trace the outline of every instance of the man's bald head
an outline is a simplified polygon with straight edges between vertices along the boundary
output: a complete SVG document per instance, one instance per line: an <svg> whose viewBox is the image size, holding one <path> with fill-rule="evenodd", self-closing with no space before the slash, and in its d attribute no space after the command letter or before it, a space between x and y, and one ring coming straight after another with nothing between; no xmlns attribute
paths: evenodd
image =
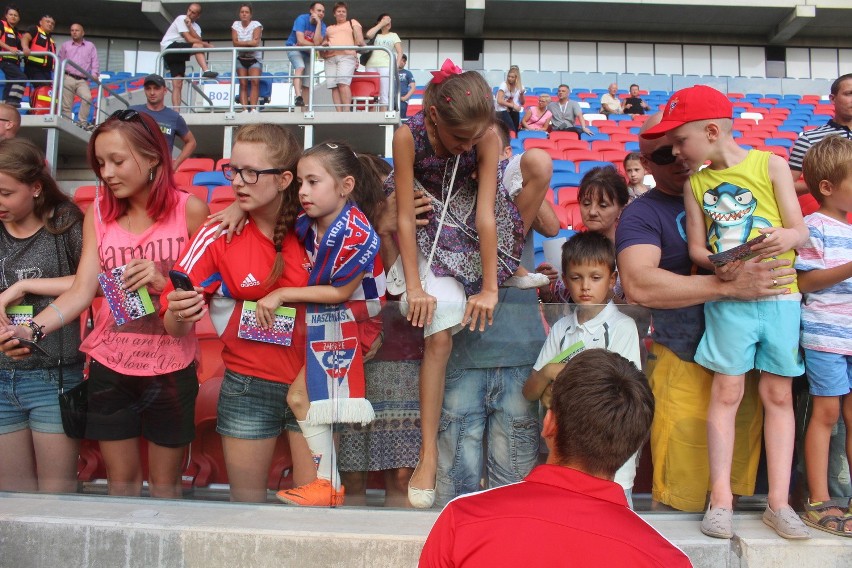
<svg viewBox="0 0 852 568"><path fill-rule="evenodd" d="M639 145L643 166L654 178L657 190L670 195L682 195L684 186L689 176L689 166L679 158L675 158L671 152L671 144L665 136L654 139L647 139L640 136L643 132L660 123L662 116L662 112L658 112L647 119L640 129L639 138ZM673 160L667 164L667 160Z"/></svg>
<svg viewBox="0 0 852 568"><path fill-rule="evenodd" d="M15 138L20 127L21 121L21 116L16 108L4 103L0 103L0 138L5 139L10 139Z"/></svg>

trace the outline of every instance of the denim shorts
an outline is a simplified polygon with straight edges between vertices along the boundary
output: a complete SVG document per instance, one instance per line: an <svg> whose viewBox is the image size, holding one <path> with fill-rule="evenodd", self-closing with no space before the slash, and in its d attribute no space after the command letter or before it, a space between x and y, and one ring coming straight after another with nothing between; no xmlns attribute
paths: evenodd
<svg viewBox="0 0 852 568"><path fill-rule="evenodd" d="M817 396L846 396L852 389L852 356L813 350L804 348L806 370L810 394Z"/></svg>
<svg viewBox="0 0 852 568"><path fill-rule="evenodd" d="M310 60L310 52L308 51L306 52L293 50L287 52L288 58L294 71L297 69L307 68Z"/></svg>
<svg viewBox="0 0 852 568"><path fill-rule="evenodd" d="M27 429L35 432L55 434L64 433L58 402L59 371L57 367L40 369L24 370L0 370L0 435ZM82 363L63 366L63 382L66 389L74 387L82 381Z"/></svg>
<svg viewBox="0 0 852 568"><path fill-rule="evenodd" d="M290 385L240 374L226 369L218 401L217 412L217 431L220 435L249 440L273 438L279 436L283 430L300 432L296 418L286 401Z"/></svg>

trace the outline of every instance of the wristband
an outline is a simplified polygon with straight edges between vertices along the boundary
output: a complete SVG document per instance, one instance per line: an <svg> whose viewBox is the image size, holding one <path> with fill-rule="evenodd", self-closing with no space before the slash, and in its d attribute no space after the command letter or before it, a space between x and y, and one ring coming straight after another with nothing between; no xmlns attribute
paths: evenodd
<svg viewBox="0 0 852 568"><path fill-rule="evenodd" d="M32 340L34 343L38 343L44 338L45 334L43 330L43 326L38 325L34 320L30 320L25 323L21 325L28 327L32 330Z"/></svg>

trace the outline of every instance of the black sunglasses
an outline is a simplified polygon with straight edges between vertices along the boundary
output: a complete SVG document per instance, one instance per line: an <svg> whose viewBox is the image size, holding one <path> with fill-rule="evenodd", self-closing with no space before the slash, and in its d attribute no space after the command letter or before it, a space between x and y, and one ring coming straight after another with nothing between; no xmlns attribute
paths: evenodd
<svg viewBox="0 0 852 568"><path fill-rule="evenodd" d="M644 157L657 165L663 166L673 164L677 159L677 157L673 155L672 151L673 147L669 145L661 147L654 151L649 155L643 154Z"/></svg>
<svg viewBox="0 0 852 568"><path fill-rule="evenodd" d="M135 119L141 123L150 136L156 139L157 137L142 118L140 112L132 109L122 109L116 111L110 115L110 119L114 118L123 122L129 122Z"/></svg>

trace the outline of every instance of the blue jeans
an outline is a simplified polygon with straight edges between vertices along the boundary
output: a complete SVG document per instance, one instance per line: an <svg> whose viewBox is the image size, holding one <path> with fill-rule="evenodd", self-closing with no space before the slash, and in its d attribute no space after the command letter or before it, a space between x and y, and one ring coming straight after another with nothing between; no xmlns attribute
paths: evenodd
<svg viewBox="0 0 852 568"><path fill-rule="evenodd" d="M539 439L538 403L525 400L522 394L523 385L531 370L531 366L488 369L464 369L448 371L438 438L439 459L437 475L437 500L442 505L459 495L479 490L484 475L489 488L521 481L537 463ZM483 463L487 455L487 469L483 471Z"/></svg>

